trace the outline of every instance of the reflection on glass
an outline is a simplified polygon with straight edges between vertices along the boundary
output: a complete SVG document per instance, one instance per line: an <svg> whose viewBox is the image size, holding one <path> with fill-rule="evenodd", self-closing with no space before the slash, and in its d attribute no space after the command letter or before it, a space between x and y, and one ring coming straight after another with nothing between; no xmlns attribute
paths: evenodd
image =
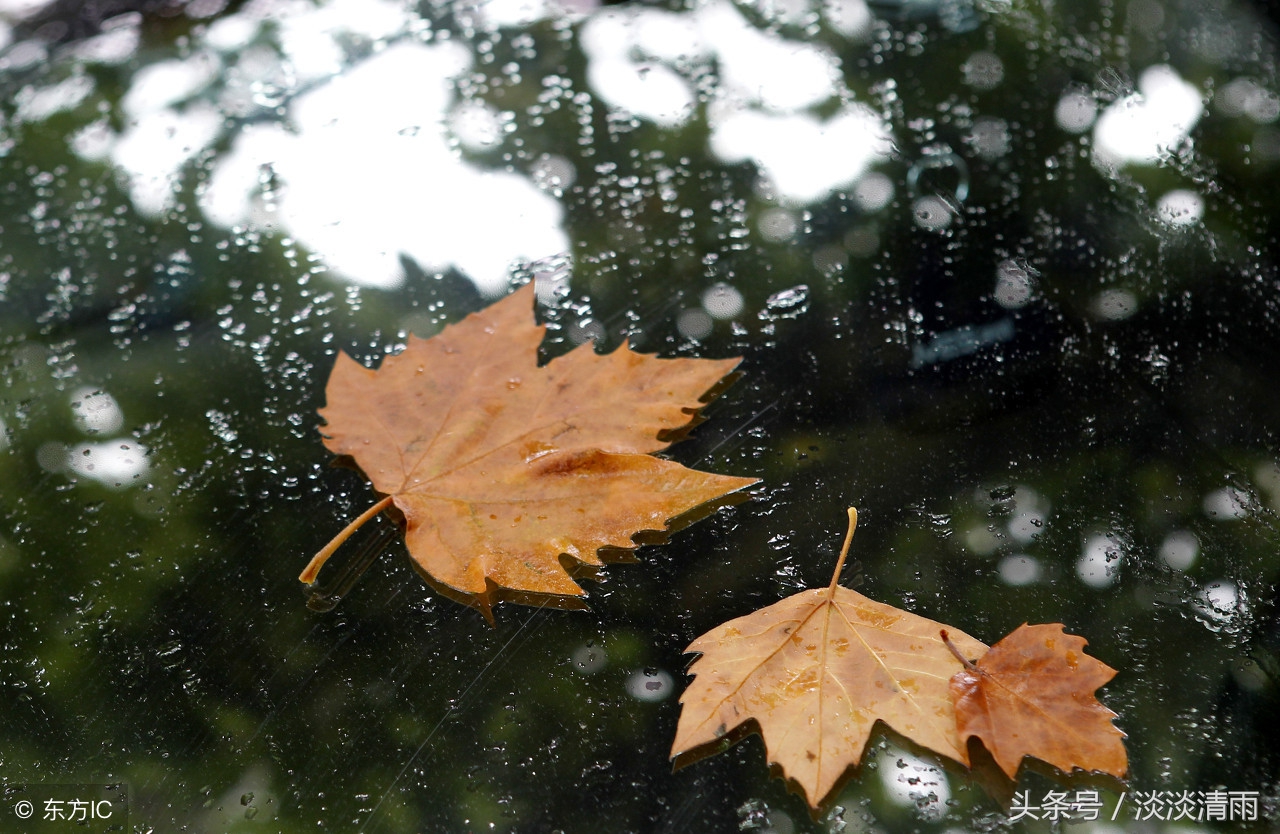
<svg viewBox="0 0 1280 834"><path fill-rule="evenodd" d="M1176 530L1169 533L1161 544L1159 551L1160 557L1169 567L1182 571L1190 569L1195 563L1199 554L1200 542L1193 532L1185 530Z"/></svg>
<svg viewBox="0 0 1280 834"><path fill-rule="evenodd" d="M891 801L903 806L913 806L924 819L937 819L945 815L951 796L950 784L946 775L936 762L907 753L891 745L878 753L878 772L884 789Z"/></svg>
<svg viewBox="0 0 1280 834"><path fill-rule="evenodd" d="M1160 219L1171 226L1187 226L1195 224L1202 219L1204 212L1204 200L1196 192L1186 189L1176 189L1161 196L1157 204L1157 213Z"/></svg>
<svg viewBox="0 0 1280 834"><path fill-rule="evenodd" d="M1152 164L1187 138L1202 114L1202 94L1195 86L1187 82L1172 68L1166 65L1157 65L1144 70L1138 81L1138 92L1124 97L1107 107L1098 118L1094 128L1094 160L1103 167L1116 167L1128 164Z"/></svg>
<svg viewBox="0 0 1280 834"><path fill-rule="evenodd" d="M1001 559L997 569L1001 580L1006 584L1013 586L1021 586L1031 584L1040 580L1043 571L1040 561L1034 557L1023 554L1014 554Z"/></svg>
<svg viewBox="0 0 1280 834"><path fill-rule="evenodd" d="M1118 537L1112 534L1094 534L1085 540L1081 554L1076 563L1076 574L1081 581L1093 588L1100 589L1111 587L1118 579L1123 557L1122 543Z"/></svg>

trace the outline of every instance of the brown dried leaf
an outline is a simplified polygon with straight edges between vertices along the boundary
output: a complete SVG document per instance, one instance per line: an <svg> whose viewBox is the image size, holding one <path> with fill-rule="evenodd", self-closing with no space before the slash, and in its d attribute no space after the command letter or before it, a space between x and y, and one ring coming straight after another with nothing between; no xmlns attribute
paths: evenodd
<svg viewBox="0 0 1280 834"><path fill-rule="evenodd" d="M1127 769L1127 758L1123 740L1125 736L1112 722L1117 715L1097 701L1094 692L1114 677L1116 670L1084 653L1085 638L1065 634L1061 623L1034 625L1023 625L996 644L974 664L956 673L950 684L955 700L959 734L965 741L976 735L1006 774L1014 779L1025 756L1033 756L1069 774L1073 768L1104 773L1123 779ZM968 658L975 655L960 649Z"/></svg>
<svg viewBox="0 0 1280 834"><path fill-rule="evenodd" d="M528 285L428 340L411 337L407 348L372 371L340 353L326 389L324 443L334 454L351 456L380 493L403 514L407 547L417 569L437 588L482 610L488 617L498 597L577 597L585 594L561 564L562 553L581 565L600 566L599 548L634 548L633 535L644 530L664 530L671 519L756 481L701 472L650 455L667 447L673 436L692 425L709 392L731 372L739 360L661 359L622 347L604 356L585 344L539 368L536 355L546 328L533 322L534 286ZM311 583L330 550L321 552L299 579Z"/></svg>
<svg viewBox="0 0 1280 834"><path fill-rule="evenodd" d="M818 808L841 782L846 772L860 761L876 721L881 721L908 739L967 765L967 752L958 734L949 681L963 666L942 641L939 623L872 600L837 583L856 521L856 512L850 509L850 528L830 587L801 592L751 614L727 622L695 640L685 651L702 654L689 669L695 677L681 698L682 710L671 755L678 757L721 740L745 722L755 721L765 742L768 759L800 787L812 807ZM953 629L951 639L969 653L982 654L987 646Z"/></svg>

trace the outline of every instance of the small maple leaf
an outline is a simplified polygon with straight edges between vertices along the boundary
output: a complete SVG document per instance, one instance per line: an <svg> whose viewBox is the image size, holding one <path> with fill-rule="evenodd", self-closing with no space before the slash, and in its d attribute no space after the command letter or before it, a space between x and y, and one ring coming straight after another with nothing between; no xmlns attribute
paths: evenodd
<svg viewBox="0 0 1280 834"><path fill-rule="evenodd" d="M1117 671L1082 651L1087 643L1083 637L1065 634L1062 623L1032 625L1022 624L973 663L960 656L967 667L956 673L950 682L961 739L977 736L1004 772L1013 780L1025 756L1033 756L1069 774L1074 767L1123 778L1127 770L1127 758L1123 740L1126 735L1111 723L1117 715L1097 701L1094 692L1113 678Z"/></svg>
<svg viewBox="0 0 1280 834"><path fill-rule="evenodd" d="M310 585L326 559L360 525L393 505L403 517L407 549L416 568L437 590L480 609L492 621L491 606L501 598L549 600L584 595L561 561L562 554L582 565L598 568L600 548L634 548L633 533L666 530L669 520L757 481L696 471L654 456L694 423L711 390L730 373L740 360L663 359L634 352L625 345L603 356L584 344L540 367L536 355L546 329L533 322L534 289L531 283L428 340L411 337L407 348L370 371L342 352L326 387L324 444L337 455L350 456L384 497L317 554L299 578Z"/></svg>
<svg viewBox="0 0 1280 834"><path fill-rule="evenodd" d="M812 807L817 809L861 759L876 721L881 721L908 739L967 765L968 754L958 734L949 681L963 666L940 638L936 622L872 600L837 583L856 524L856 510L849 509L850 524L829 588L807 590L752 613L725 623L695 640L685 652L702 654L689 668L694 678L680 700L682 707L671 755L677 759L702 746L718 742L739 726L754 719L764 740L768 759L800 787ZM953 629L952 640L969 652L981 654L987 646Z"/></svg>

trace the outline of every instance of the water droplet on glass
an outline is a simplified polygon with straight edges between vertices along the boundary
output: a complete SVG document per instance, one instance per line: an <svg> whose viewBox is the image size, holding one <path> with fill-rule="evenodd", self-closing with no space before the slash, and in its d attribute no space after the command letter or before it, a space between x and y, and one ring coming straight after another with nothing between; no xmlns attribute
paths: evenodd
<svg viewBox="0 0 1280 834"><path fill-rule="evenodd" d="M662 670L656 669L646 669L631 673L626 682L626 692L637 700L648 702L655 702L667 699L674 693L674 681L670 674Z"/></svg>
<svg viewBox="0 0 1280 834"><path fill-rule="evenodd" d="M575 670L584 675L590 675L600 671L608 666L608 656L604 649L588 643L574 650L572 657L572 662Z"/></svg>
<svg viewBox="0 0 1280 834"><path fill-rule="evenodd" d="M794 319L807 312L809 304L809 289L807 285L799 285L780 291L768 297L765 307L759 314L760 319L766 321L775 321L783 319Z"/></svg>

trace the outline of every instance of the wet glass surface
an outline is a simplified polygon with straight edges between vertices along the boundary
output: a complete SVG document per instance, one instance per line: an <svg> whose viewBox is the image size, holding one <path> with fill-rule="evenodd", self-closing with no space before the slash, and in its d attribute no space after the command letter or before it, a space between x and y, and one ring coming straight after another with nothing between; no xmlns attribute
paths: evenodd
<svg viewBox="0 0 1280 834"><path fill-rule="evenodd" d="M960 769L880 734L860 771L816 818L768 772L759 736L674 773L668 761L692 639L724 621L828 581L851 504L862 516L845 584L993 643L1021 623L1062 622L1120 674L1100 694L1127 735L1132 775L1126 786L1024 772L1018 788L1039 804L1050 791L1100 789L1104 813L1078 830L1263 830L1280 820L1279 449L1280 282L1276 274L1280 100L1274 25L1249 3L851 0L672 4L219 0L115 7L0 0L0 779L7 783L128 783L132 831L846 831L1049 830L1012 814ZM310 612L296 576L311 554L375 499L359 474L329 466L316 415L337 350L372 364L532 279L538 282L549 357L589 340L672 356L743 357L743 376L668 456L689 466L763 480L753 495L608 568L582 613L503 604L495 626L425 587L398 539L331 612ZM1257 821L1202 818L1216 789L1256 799Z"/></svg>

